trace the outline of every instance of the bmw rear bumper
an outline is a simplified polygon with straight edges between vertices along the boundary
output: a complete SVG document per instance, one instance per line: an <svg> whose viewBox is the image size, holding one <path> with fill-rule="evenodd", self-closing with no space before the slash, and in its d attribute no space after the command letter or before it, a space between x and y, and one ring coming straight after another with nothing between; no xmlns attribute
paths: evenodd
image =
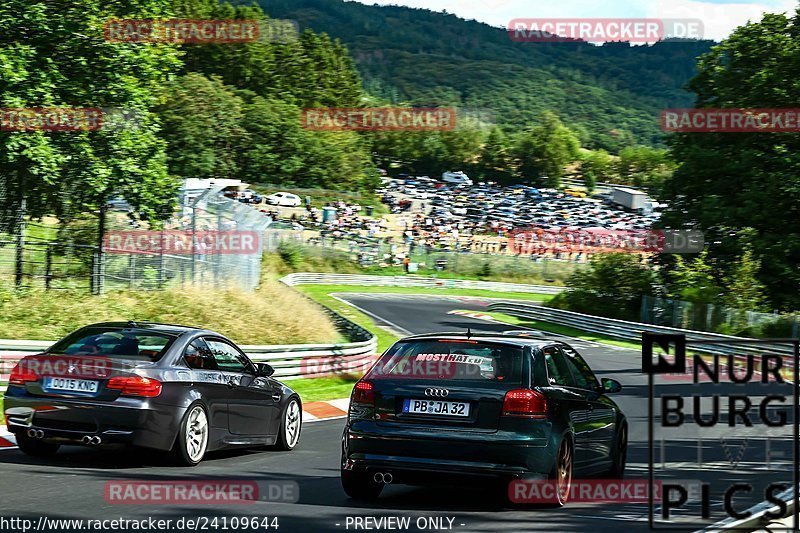
<svg viewBox="0 0 800 533"><path fill-rule="evenodd" d="M129 444L162 450L171 449L180 424L180 408L156 405L145 399L127 398L121 403L118 399L112 406L107 402L93 402L85 399L73 400L69 399L14 396L5 396L4 408L9 431L15 434L29 435L49 441L65 444ZM100 437L87 443L85 437Z"/></svg>

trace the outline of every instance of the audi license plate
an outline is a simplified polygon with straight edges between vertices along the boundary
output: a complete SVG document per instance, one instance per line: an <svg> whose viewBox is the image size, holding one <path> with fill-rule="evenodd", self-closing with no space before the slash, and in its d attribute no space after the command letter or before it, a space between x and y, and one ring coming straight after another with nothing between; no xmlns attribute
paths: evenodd
<svg viewBox="0 0 800 533"><path fill-rule="evenodd" d="M46 377L44 381L44 389L46 390L91 393L96 393L98 390L98 381L86 380L70 378L56 377Z"/></svg>
<svg viewBox="0 0 800 533"><path fill-rule="evenodd" d="M465 402L459 402L435 400L405 399L403 405L403 413L415 414L440 415L462 417L468 417L470 405Z"/></svg>

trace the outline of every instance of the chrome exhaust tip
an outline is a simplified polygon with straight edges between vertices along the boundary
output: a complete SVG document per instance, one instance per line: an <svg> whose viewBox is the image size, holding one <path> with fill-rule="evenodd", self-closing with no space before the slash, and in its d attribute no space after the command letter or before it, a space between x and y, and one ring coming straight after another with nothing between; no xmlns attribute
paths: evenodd
<svg viewBox="0 0 800 533"><path fill-rule="evenodd" d="M92 436L91 439L90 444L97 446L101 444L102 442L102 440L100 436Z"/></svg>
<svg viewBox="0 0 800 533"><path fill-rule="evenodd" d="M42 430L36 430L36 438L38 438L40 439L44 437L44 431Z"/></svg>
<svg viewBox="0 0 800 533"><path fill-rule="evenodd" d="M373 477L373 480L377 483L384 484L388 484L392 483L393 479L393 474L389 473L376 472Z"/></svg>
<svg viewBox="0 0 800 533"><path fill-rule="evenodd" d="M27 436L31 438L36 438L37 434L35 429L31 428L30 427L27 431Z"/></svg>
<svg viewBox="0 0 800 533"><path fill-rule="evenodd" d="M87 445L91 444L92 438L92 437L87 435L82 437L81 440L82 443Z"/></svg>

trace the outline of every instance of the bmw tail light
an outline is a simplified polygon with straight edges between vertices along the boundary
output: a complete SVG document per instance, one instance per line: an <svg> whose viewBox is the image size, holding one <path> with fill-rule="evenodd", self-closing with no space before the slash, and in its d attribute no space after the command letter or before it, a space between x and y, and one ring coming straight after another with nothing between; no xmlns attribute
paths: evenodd
<svg viewBox="0 0 800 533"><path fill-rule="evenodd" d="M27 382L36 382L39 378L36 372L35 372L25 364L23 359L12 370L9 376L9 384L23 385Z"/></svg>
<svg viewBox="0 0 800 533"><path fill-rule="evenodd" d="M127 377L113 377L106 383L106 388L111 389L120 390L122 395L126 396L155 397L161 394L162 386L161 382L155 379L138 376L131 376Z"/></svg>
<svg viewBox="0 0 800 533"><path fill-rule="evenodd" d="M355 384L352 395L352 403L369 404L374 404L374 386L371 381L361 380Z"/></svg>
<svg viewBox="0 0 800 533"><path fill-rule="evenodd" d="M502 414L505 417L514 417L539 419L547 417L547 402L545 396L539 392L528 389L515 389L507 392L504 399Z"/></svg>

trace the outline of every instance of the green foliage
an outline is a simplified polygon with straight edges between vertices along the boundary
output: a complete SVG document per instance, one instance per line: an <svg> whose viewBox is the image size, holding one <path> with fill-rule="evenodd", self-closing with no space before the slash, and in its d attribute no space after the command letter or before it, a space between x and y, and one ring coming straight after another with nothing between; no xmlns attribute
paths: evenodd
<svg viewBox="0 0 800 533"><path fill-rule="evenodd" d="M760 268L749 271L765 288L771 307L788 310L800 308L800 269L800 228L797 224L800 187L800 135L793 133L688 133L674 135L670 140L673 156L680 166L664 187L664 199L671 205L663 224L674 227L688 223L705 232L706 241L710 243L709 257L715 260L725 279L734 276L747 245L753 246L747 260L760 261ZM688 86L697 96L696 107L727 108L794 108L800 88L800 16L768 15L760 21L749 23L736 29L730 37L700 58L697 75ZM749 238L750 231L741 228L753 228L757 237Z"/></svg>
<svg viewBox="0 0 800 533"><path fill-rule="evenodd" d="M591 259L589 268L575 273L568 281L568 290L556 296L549 305L578 312L627 320L638 320L642 295L651 294L655 291L656 279L654 271L637 254L607 254L596 255Z"/></svg>
<svg viewBox="0 0 800 533"><path fill-rule="evenodd" d="M136 127L75 132L0 132L0 174L3 178L0 212L14 212L23 196L27 199L27 211L33 218L55 213L61 220L69 220L82 213L94 211L112 195L123 195L142 217L158 219L171 210L177 184L168 176L164 152L165 145L158 135L158 122L149 110L155 99L154 88L164 82L179 66L179 51L171 44L156 47L106 42L103 37L103 27L108 18L159 18L171 15L169 0L128 3L87 0L68 1L7 0L0 7L0 107L115 107L135 112L139 119Z"/></svg>
<svg viewBox="0 0 800 533"><path fill-rule="evenodd" d="M304 258L304 251L303 247L294 242L286 241L282 241L277 248L278 253L285 264L291 268L296 270L303 264Z"/></svg>
<svg viewBox="0 0 800 533"><path fill-rule="evenodd" d="M675 256L675 266L667 270L667 280L671 296L677 299L694 303L704 303L708 304L718 302L723 289L719 286L717 273L709 262L708 250L688 261L680 256Z"/></svg>
<svg viewBox="0 0 800 533"><path fill-rule="evenodd" d="M335 0L260 0L261 6L273 17L295 19L303 26L326 32L346 43L352 52L368 91L381 100L396 104L406 102L424 105L451 105L494 110L498 124L508 133L527 128L545 111L554 111L572 129L577 132L583 145L616 153L624 147L638 144L653 145L661 142L662 135L657 118L665 107L689 107L692 97L683 87L695 72L695 58L710 49L711 41L662 42L651 46L630 46L622 42L600 46L564 43L551 45L512 42L506 30L474 21L464 21L450 14L396 6L381 6Z"/></svg>
<svg viewBox="0 0 800 533"><path fill-rule="evenodd" d="M580 143L576 135L563 125L561 121L553 113L547 112L542 115L540 124L523 132L517 137L513 150L513 155L516 165L516 170L519 177L547 187L558 187L566 165L577 158Z"/></svg>

